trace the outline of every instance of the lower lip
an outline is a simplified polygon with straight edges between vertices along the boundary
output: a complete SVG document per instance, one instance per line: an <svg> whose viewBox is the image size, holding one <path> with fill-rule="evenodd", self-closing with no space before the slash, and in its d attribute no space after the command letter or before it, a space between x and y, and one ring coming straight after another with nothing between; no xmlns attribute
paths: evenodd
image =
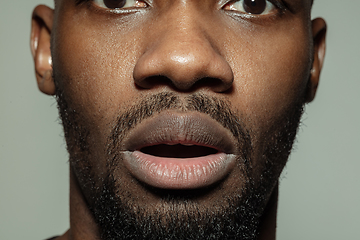
<svg viewBox="0 0 360 240"><path fill-rule="evenodd" d="M149 155L139 151L128 152L124 152L124 161L126 166L133 176L139 180L151 186L166 189L192 189L205 187L217 182L225 178L235 165L235 155L231 154L220 153L194 158L168 158Z"/></svg>

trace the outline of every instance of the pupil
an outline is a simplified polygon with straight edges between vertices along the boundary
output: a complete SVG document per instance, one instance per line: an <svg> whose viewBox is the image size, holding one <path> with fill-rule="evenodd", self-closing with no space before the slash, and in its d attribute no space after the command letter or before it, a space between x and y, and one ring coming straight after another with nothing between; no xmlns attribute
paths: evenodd
<svg viewBox="0 0 360 240"><path fill-rule="evenodd" d="M127 0L103 0L106 7L107 7L111 9L121 8L125 5Z"/></svg>
<svg viewBox="0 0 360 240"><path fill-rule="evenodd" d="M266 8L266 0L244 0L243 5L244 9L247 13L254 14L259 14L263 13Z"/></svg>

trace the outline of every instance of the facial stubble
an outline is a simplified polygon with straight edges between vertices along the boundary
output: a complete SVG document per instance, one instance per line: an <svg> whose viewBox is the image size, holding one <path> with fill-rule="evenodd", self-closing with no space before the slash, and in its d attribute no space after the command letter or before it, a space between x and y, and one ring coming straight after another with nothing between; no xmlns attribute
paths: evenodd
<svg viewBox="0 0 360 240"><path fill-rule="evenodd" d="M298 98L275 122L264 137L266 144L262 159L263 167L260 173L254 177L252 166L254 153L252 147L252 130L246 128L239 114L234 113L228 103L220 99L199 94L193 94L186 98L185 104L175 93L167 92L148 96L125 112L119 115L114 122L106 149L106 173L100 177L95 174L91 160L91 150L88 142L92 132L82 122L81 112L77 111L69 106L67 98L61 89L57 87L57 97L60 114L63 123L68 150L70 154L70 163L79 181L89 208L93 215L99 227L101 236L103 240L118 239L256 239L260 219L272 190L291 150L296 134L303 108L303 98ZM140 205L135 201L136 197L122 188L122 182L116 178L114 172L119 170L122 157L119 147L126 134L141 121L165 110L195 111L207 114L231 132L238 140L238 154L237 165L242 173L243 180L246 184L230 195L224 195L221 205L210 205L206 207L199 205L195 200L202 192L195 194L191 192L176 193L159 190L144 186L148 190L158 194L160 203L155 210ZM204 192L222 188L225 181L212 186Z"/></svg>

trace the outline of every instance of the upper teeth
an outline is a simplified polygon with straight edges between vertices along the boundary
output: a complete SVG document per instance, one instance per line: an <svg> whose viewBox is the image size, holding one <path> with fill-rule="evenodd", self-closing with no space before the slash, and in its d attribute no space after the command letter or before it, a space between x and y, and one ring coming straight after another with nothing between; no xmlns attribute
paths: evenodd
<svg viewBox="0 0 360 240"><path fill-rule="evenodd" d="M194 146L194 144L188 143L181 143L181 145L188 146ZM170 145L170 146L179 144L180 143L171 142L170 143L166 143L166 145Z"/></svg>
<svg viewBox="0 0 360 240"><path fill-rule="evenodd" d="M181 145L188 146L193 146L195 144L189 144L191 143L188 144L184 143Z"/></svg>

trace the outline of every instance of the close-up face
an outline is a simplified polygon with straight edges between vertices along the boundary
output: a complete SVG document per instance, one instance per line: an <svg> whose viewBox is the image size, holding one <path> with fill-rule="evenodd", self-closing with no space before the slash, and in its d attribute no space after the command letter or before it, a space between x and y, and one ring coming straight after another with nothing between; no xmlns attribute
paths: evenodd
<svg viewBox="0 0 360 240"><path fill-rule="evenodd" d="M241 0L237 1L221 0L57 0L55 4L54 19L51 31L52 74L61 117L64 127L71 168L84 198L104 238L113 239L122 235L134 239L163 239L171 233L177 239L187 239L198 234L199 238L211 232L215 238L232 239L232 235L244 239L255 239L262 214L278 183L278 179L290 153L304 105L314 97L322 61L317 52L316 23L310 21L311 0Z"/></svg>

